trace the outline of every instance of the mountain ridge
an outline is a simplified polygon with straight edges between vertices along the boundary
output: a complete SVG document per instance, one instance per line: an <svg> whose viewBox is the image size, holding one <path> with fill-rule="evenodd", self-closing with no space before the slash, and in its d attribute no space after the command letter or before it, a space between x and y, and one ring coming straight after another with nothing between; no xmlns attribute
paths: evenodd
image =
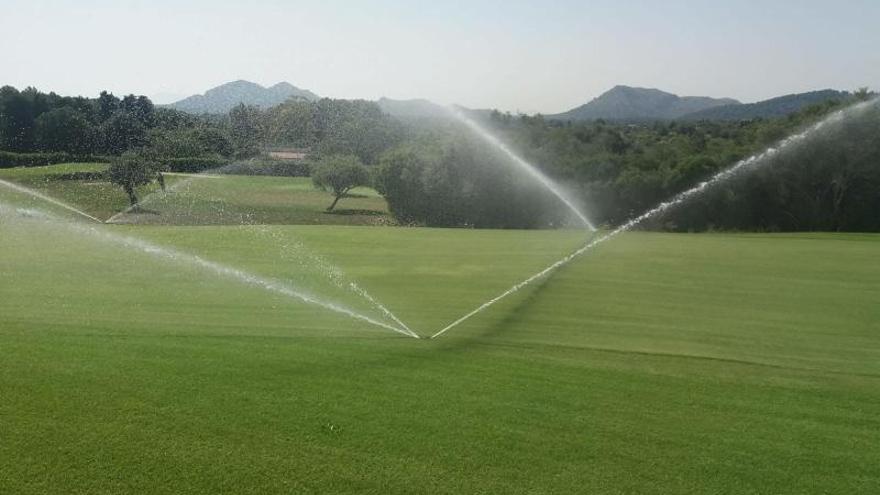
<svg viewBox="0 0 880 495"><path fill-rule="evenodd" d="M682 116L679 120L746 120L760 118L780 117L796 112L807 106L847 96L848 92L829 89L784 95L748 104L726 105L706 109Z"/></svg>
<svg viewBox="0 0 880 495"><path fill-rule="evenodd" d="M646 88L617 85L589 102L562 113L545 116L553 120L596 120L600 119L618 121L672 120L688 114L718 106L741 104L737 100L730 98L715 98L700 96L680 96L653 88Z"/></svg>
<svg viewBox="0 0 880 495"><path fill-rule="evenodd" d="M199 95L193 95L170 104L166 106L185 112L199 114L207 113L218 114L226 113L240 103L257 106L264 109L278 105L291 98L299 98L310 101L318 100L319 96L308 90L302 89L283 81L267 87L245 80L236 80L212 88Z"/></svg>

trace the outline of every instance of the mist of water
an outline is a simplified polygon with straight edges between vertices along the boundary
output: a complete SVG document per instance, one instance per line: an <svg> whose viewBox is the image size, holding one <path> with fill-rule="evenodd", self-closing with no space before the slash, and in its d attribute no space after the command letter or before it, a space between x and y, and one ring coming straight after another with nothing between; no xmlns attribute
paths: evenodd
<svg viewBox="0 0 880 495"><path fill-rule="evenodd" d="M165 175L173 176L178 175L186 177L166 187L164 190L154 191L144 197L134 205L130 205L122 211L108 218L105 223L116 223L125 216L132 213L139 208L149 204L157 198L161 197L168 193L172 193L189 186L192 181L196 179L206 178L213 179L223 178L222 176L210 175L208 172L222 171L225 167L221 167L204 173L196 174L182 174L166 173Z"/></svg>
<svg viewBox="0 0 880 495"><path fill-rule="evenodd" d="M542 185L558 198L583 224L589 231L596 231L595 227L583 212L576 206L574 201L563 191L561 187L535 167L517 154L498 138L471 118L467 117L459 108L449 107L450 112L454 117L487 143L500 151L508 158L508 162L516 166Z"/></svg>
<svg viewBox="0 0 880 495"><path fill-rule="evenodd" d="M24 194L37 198L62 208L99 223L103 223L101 220L59 200L56 199L29 188L0 179L0 185Z"/></svg>
<svg viewBox="0 0 880 495"><path fill-rule="evenodd" d="M597 246L638 225L647 220L658 216L719 184L728 180L737 175L765 164L778 155L804 142L824 129L841 121L864 111L880 102L880 97L835 112L803 131L779 142L773 147L738 162L696 186L681 193L619 226L613 230L590 241L578 249L535 274L520 282L461 317L434 334L430 338L436 338L503 299L519 291L524 287L556 270Z"/></svg>
<svg viewBox="0 0 880 495"><path fill-rule="evenodd" d="M281 238L276 231L269 229L264 225L254 223L248 214L239 219L241 227L251 228L253 233L261 236L268 237L281 249L281 255L286 256L291 250L296 254L292 258L303 267L318 271L334 285L339 288L350 292L361 298L376 310L414 336L418 336L391 311L372 296L362 287L356 283L349 280L341 269L309 250L300 242L291 243L289 239ZM167 194L182 193L186 195L194 181L205 179L225 179L224 175L214 175L238 166L237 162L224 166L212 169L196 174L167 174L183 176L184 178L168 186L165 191L155 191L145 196L135 205L129 207L108 219L106 223L118 223L127 215L158 200Z"/></svg>
<svg viewBox="0 0 880 495"><path fill-rule="evenodd" d="M411 329L392 312L358 284L350 279L343 270L310 250L301 242L281 236L277 230L268 228L264 225L258 224L248 224L241 226L261 236L270 237L273 241L273 245L278 246L281 258L290 258L304 268L316 270L333 285L342 290L349 291L362 299L386 317L393 321L402 328L413 333Z"/></svg>
<svg viewBox="0 0 880 495"><path fill-rule="evenodd" d="M95 239L138 251L151 256L199 268L212 274L298 300L305 303L323 308L378 327L416 338L420 337L406 328L399 328L358 312L334 301L324 299L277 280L263 277L232 267L208 260L202 257L155 244L134 237L121 235L93 225L69 222L37 209L16 208L0 202L0 211L17 214L29 218L52 223L53 227L66 229L77 234L90 236Z"/></svg>

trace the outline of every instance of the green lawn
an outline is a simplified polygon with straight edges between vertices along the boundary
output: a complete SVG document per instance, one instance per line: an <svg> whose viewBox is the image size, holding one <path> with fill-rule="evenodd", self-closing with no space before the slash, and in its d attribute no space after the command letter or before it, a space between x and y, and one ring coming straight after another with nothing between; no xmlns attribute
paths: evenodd
<svg viewBox="0 0 880 495"><path fill-rule="evenodd" d="M22 493L878 493L880 479L880 235L678 235L635 233L620 237L433 342L408 338L171 260L161 259L12 212L0 217L0 492ZM142 238L295 285L346 304L359 304L340 282L327 282L326 267L334 263L419 332L427 335L582 242L582 233L559 231L497 231L314 226L100 226L98 230ZM0 194L7 203L22 199Z"/></svg>
<svg viewBox="0 0 880 495"><path fill-rule="evenodd" d="M332 214L325 211L332 201L332 195L314 188L309 178L220 175L166 174L169 193L162 193L155 183L138 189L138 196L143 204L142 211L115 217L118 223L199 225L280 224L379 225L389 225L395 223L388 213L386 201L371 188L356 188L350 193L350 197L342 198ZM0 169L0 178L29 187L71 204L100 219L108 219L128 208L128 199L121 188L102 180L58 180L57 176L77 172L98 172L106 169L107 164L63 164L43 167Z"/></svg>
<svg viewBox="0 0 880 495"><path fill-rule="evenodd" d="M56 176L80 172L100 172L106 170L108 164L92 163L72 163L37 167L0 169L0 179L10 181L33 189L75 206L83 211L100 219L105 219L128 207L129 201L122 189L103 180L61 180ZM144 196L158 189L157 185L153 184L138 189L138 195Z"/></svg>
<svg viewBox="0 0 880 495"><path fill-rule="evenodd" d="M332 195L314 188L310 178L220 175L201 176L195 175L171 175L181 182L165 194L157 193L143 200L143 206L148 213L124 216L118 221L122 223L196 225L229 224L316 224L339 225L383 225L394 223L388 214L385 200L373 190L368 188L356 188L350 193L350 197L342 198L332 213L324 211L332 202Z"/></svg>

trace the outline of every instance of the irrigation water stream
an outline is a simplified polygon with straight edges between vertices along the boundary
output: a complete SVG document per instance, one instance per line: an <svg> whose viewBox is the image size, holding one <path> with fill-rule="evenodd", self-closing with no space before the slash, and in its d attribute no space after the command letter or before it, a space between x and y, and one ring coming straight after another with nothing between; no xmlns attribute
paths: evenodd
<svg viewBox="0 0 880 495"><path fill-rule="evenodd" d="M804 142L824 129L850 117L866 110L880 102L880 98L875 98L835 112L801 132L786 138L762 152L740 161L694 187L676 195L671 199L632 219L605 234L591 240L583 246L535 274L520 282L434 333L429 339L437 338L472 317L480 313L501 300L519 291L524 287L564 266L600 244L605 242L651 218L655 217L684 202L703 193L718 184L730 179L738 174L765 164L778 155Z"/></svg>

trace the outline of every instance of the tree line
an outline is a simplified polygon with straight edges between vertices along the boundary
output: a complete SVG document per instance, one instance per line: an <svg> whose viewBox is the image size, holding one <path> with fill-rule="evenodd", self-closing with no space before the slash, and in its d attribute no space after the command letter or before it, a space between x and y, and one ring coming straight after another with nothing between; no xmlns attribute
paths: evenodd
<svg viewBox="0 0 880 495"><path fill-rule="evenodd" d="M609 123L601 121L573 123L547 120L539 116L516 116L494 112L472 114L519 153L560 184L568 185L596 225L617 226L747 157L765 149L838 110L873 97L866 89L778 118L731 122L711 121L689 122L664 121L636 124ZM792 231L812 230L880 231L880 105L876 105L827 128L765 166L713 188L707 193L642 227L681 231L729 230ZM527 228L555 226L565 221L566 209L547 192L533 187L513 170L498 163L503 159L480 145L474 145L453 126L434 123L419 136L415 134L385 155L377 172L377 188L386 195L392 212L404 222L441 226L515 227Z"/></svg>
<svg viewBox="0 0 880 495"><path fill-rule="evenodd" d="M157 178L173 164L189 172L233 162L235 169L250 173L259 168L298 175L312 169L315 185L334 192L333 206L355 185L372 185L387 199L391 212L401 223L444 227L538 228L562 225L571 220L569 213L554 196L505 162L507 158L452 121L436 118L404 123L384 114L374 102L355 100L292 100L267 110L241 105L223 115L192 115L153 105L147 97L131 95L120 98L103 91L97 98L63 97L29 88L20 91L8 86L0 88L0 151L109 155L115 163L114 176L128 193L139 184ZM584 205L595 224L614 226L623 222L837 110L874 96L865 89L784 117L741 121L658 122L634 124L602 122L561 122L541 117L477 111L471 115L542 171L566 188ZM875 107L807 141L764 168L727 183L645 227L687 231L722 229L779 231L806 230L880 231L880 111ZM299 147L309 152L308 163L286 168L253 160L271 147ZM123 173L119 168L142 168Z"/></svg>

